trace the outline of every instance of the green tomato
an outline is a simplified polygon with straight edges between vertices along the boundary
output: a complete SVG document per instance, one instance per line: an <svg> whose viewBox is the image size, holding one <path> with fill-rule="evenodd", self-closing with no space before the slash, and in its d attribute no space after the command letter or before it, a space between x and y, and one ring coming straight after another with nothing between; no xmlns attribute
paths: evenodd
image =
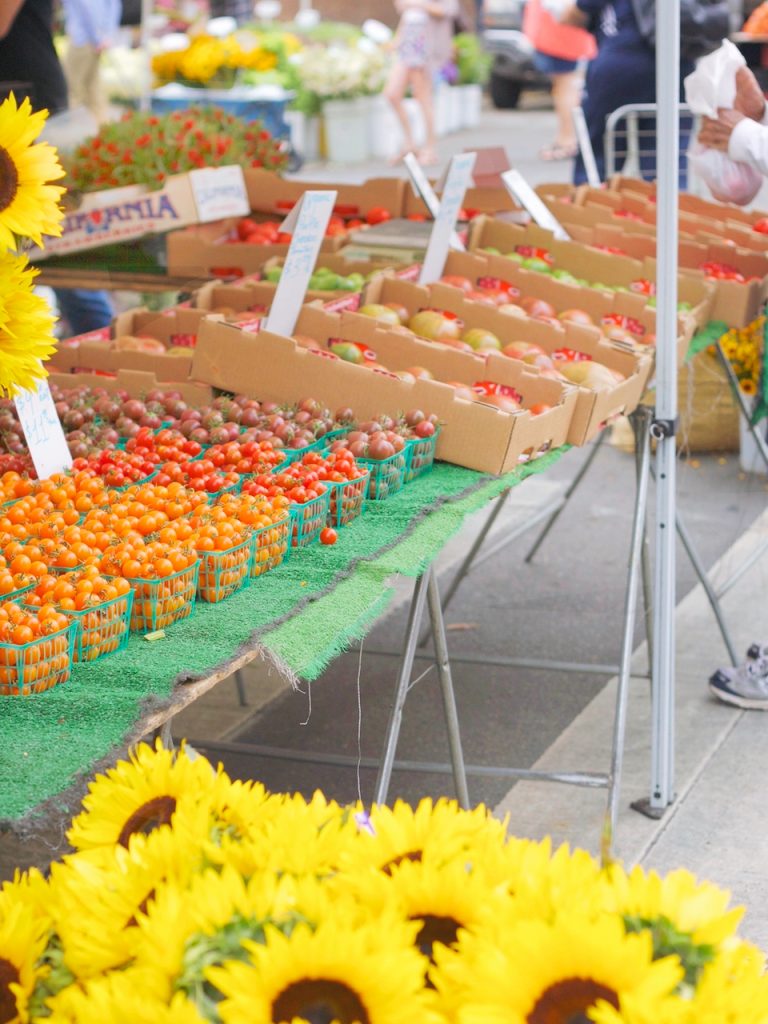
<svg viewBox="0 0 768 1024"><path fill-rule="evenodd" d="M282 272L282 266L273 266L266 269L264 276L267 281L273 283L277 283L280 279Z"/></svg>
<svg viewBox="0 0 768 1024"><path fill-rule="evenodd" d="M552 274L552 269L547 262L537 257L531 257L522 259L522 268L532 271L549 274Z"/></svg>

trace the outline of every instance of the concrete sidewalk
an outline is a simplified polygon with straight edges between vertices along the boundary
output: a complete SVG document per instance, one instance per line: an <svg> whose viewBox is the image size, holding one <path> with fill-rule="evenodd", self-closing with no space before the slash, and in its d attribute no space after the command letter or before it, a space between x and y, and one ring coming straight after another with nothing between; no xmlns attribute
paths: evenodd
<svg viewBox="0 0 768 1024"><path fill-rule="evenodd" d="M615 842L615 854L627 864L637 863L664 873L680 866L731 891L734 901L747 907L741 933L768 950L768 824L765 794L768 775L768 715L732 708L711 697L706 685L708 672L724 662L722 641L701 585L691 590L677 608L676 715L676 799L661 820L652 820L629 808L632 801L648 796L650 789L648 738L651 730L648 684L643 680L632 681L620 806ZM520 782L496 808L497 813L510 815L510 831L533 838L551 834L554 842L569 842L597 853L605 804L605 791ZM605 770L605 757L610 745L616 681L612 680L536 763L535 768ZM768 635L766 596L768 592L768 556L762 556L721 601L738 650ZM768 542L768 511L764 512L710 571L710 579L721 584L753 553ZM637 672L647 669L645 645L634 653Z"/></svg>

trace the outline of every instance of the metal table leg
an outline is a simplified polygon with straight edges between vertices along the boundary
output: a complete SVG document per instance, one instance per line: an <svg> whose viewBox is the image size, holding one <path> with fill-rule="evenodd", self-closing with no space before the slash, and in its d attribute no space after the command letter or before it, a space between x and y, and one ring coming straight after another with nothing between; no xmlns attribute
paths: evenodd
<svg viewBox="0 0 768 1024"><path fill-rule="evenodd" d="M387 729L383 754L376 783L374 799L375 803L386 803L402 721L403 710L407 696L418 640L418 632L422 620L427 593L428 575L432 570L431 565L426 573L418 577L415 583L407 624L402 659L398 676L394 700Z"/></svg>
<svg viewBox="0 0 768 1024"><path fill-rule="evenodd" d="M438 677L440 682L450 750L454 781L459 805L466 809L470 807L469 795L453 684L439 590L436 574L431 566L427 572L428 580L428 607L435 647Z"/></svg>

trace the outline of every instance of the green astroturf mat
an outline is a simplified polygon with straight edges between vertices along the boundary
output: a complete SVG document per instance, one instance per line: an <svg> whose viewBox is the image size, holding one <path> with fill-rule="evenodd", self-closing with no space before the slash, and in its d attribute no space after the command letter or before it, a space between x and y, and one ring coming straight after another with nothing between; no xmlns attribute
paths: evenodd
<svg viewBox="0 0 768 1024"><path fill-rule="evenodd" d="M393 596L387 582L394 573L416 577L437 554L468 516L510 486L544 470L561 456L563 447L502 477L493 477L442 463L383 502L368 502L364 516L340 530L336 546L314 545L294 553L289 560L222 603L213 606L198 602L191 617L166 629L166 638L151 644L133 635L125 650L101 661L76 666L70 681L38 696L0 698L0 822L13 823L45 801L51 801L127 740L147 703L163 704L180 681L204 677L252 645L260 645L287 674L314 680L334 657L365 633Z"/></svg>

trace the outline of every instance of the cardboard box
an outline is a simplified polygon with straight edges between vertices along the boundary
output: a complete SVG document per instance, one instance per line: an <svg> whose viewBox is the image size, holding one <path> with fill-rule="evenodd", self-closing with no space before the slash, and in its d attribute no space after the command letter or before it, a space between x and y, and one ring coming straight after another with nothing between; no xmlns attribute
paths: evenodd
<svg viewBox="0 0 768 1024"><path fill-rule="evenodd" d="M403 381L390 373L371 370L298 346L294 340L265 332L253 336L215 319L206 319L201 329L193 367L195 375L218 387L246 392L265 400L285 402L295 401L301 392L310 392L332 408L352 404L359 417L375 416L384 412L394 414L416 406L437 414L444 425L438 442L437 457L477 470L492 473L512 471L519 463L565 442L576 394L523 368L506 367L509 383L530 396L530 400L549 404L560 395L561 404L535 417L526 411L511 414L489 405L458 398L454 387L428 380ZM299 325L303 334L312 326L325 332L351 329L336 317L310 305L303 310ZM416 343L412 340L382 330L379 344Z"/></svg>
<svg viewBox="0 0 768 1024"><path fill-rule="evenodd" d="M466 277L475 282L482 277L499 277L518 288L522 296L532 296L543 299L551 304L558 314L570 309L581 309L588 313L596 324L600 325L603 317L616 313L638 322L645 334L656 335L656 309L649 305L645 297L637 293L620 291L610 292L584 287L525 269L504 257L481 255L477 253L450 253L445 268L445 274ZM684 359L690 341L696 329L696 318L688 312L678 315L678 347L680 363ZM699 313L705 323L708 318L702 309ZM639 348L641 352L646 351L641 341Z"/></svg>
<svg viewBox="0 0 768 1024"><path fill-rule="evenodd" d="M160 313L138 308L120 314L113 320L111 335L113 339L123 335L150 337L162 342L166 348L184 348L188 354L166 354L114 349L103 342L82 342L79 347L79 368L115 372L121 369L142 371L153 373L161 380L189 381L192 364L192 349L196 341L199 324L205 315L203 311L186 308L170 309Z"/></svg>
<svg viewBox="0 0 768 1024"><path fill-rule="evenodd" d="M394 218L401 215L407 184L403 179L391 177L369 179L361 184L323 182L289 181L274 173L263 169L246 168L244 174L248 198L252 210L282 218L286 216L306 190L337 190L336 210L341 216L364 218L373 207L384 207Z"/></svg>
<svg viewBox="0 0 768 1024"><path fill-rule="evenodd" d="M65 214L60 238L46 237L44 249L34 247L29 256L35 262L51 256L72 253L108 244L136 239L148 234L164 233L192 224L219 220L225 217L240 216L249 213L242 170L238 165L218 168L208 168L170 176L161 190L151 191L143 186L133 186L84 194L76 209Z"/></svg>
<svg viewBox="0 0 768 1024"><path fill-rule="evenodd" d="M240 277L259 271L267 261L275 257L285 257L288 251L288 243L261 245L238 241L236 231L237 219L228 219L214 224L202 225L171 232L166 241L168 273L173 276L206 278L215 277ZM325 238L321 245L319 260L329 254L338 253L347 242L347 234Z"/></svg>
<svg viewBox="0 0 768 1024"><path fill-rule="evenodd" d="M208 405L213 399L213 392L210 386L197 382L160 381L153 373L135 370L118 370L115 376L95 373L50 373L48 379L49 383L62 388L69 388L85 385L93 389L100 388L110 393L125 391L131 397L143 399L150 392L157 389L178 392L184 401L193 406Z"/></svg>
<svg viewBox="0 0 768 1024"><path fill-rule="evenodd" d="M656 261L648 257L639 259L602 252L578 242L555 240L552 234L534 225L524 228L481 217L473 226L470 236L470 250L482 256L488 255L483 250L488 246L498 249L502 254L514 251L517 245L531 245L545 247L552 255L557 267L567 270L576 277L598 283L631 289L632 282L643 279L656 280ZM713 289L704 281L700 272L682 271L678 277L678 300L689 305L689 312L698 326L704 326L712 317ZM497 264L502 270L505 265L510 271L519 264L507 259L504 264Z"/></svg>
<svg viewBox="0 0 768 1024"><path fill-rule="evenodd" d="M579 445L591 439L610 418L632 411L639 402L653 367L653 350L640 353L626 346L605 340L596 328L567 323L558 326L532 319L505 315L495 308L466 300L459 289L439 284L425 287L382 276L367 289L366 302L398 302L414 313L420 309L433 308L453 313L464 321L466 327L483 328L493 333L505 346L513 341L525 341L539 344L549 354L564 346L586 353L595 361L621 373L626 378L614 387L597 392L585 387L578 387L578 398L567 436L568 443ZM342 315L342 323L354 325L351 336L366 343L379 355L375 335L369 326L379 323L371 318L352 313ZM479 379L497 380L495 374L508 363L518 362L501 354L490 356L485 362L488 377ZM480 357L448 348L450 355L483 362ZM426 342L427 350L447 348L439 343ZM444 365L452 370L455 362L446 357ZM431 366L418 360L407 365L423 365L432 370ZM402 366L396 367L386 363L390 369L407 369ZM466 379L461 374L447 379ZM421 342L419 350L423 355L424 349ZM307 333L316 336L311 328ZM306 327L307 317L301 321Z"/></svg>

